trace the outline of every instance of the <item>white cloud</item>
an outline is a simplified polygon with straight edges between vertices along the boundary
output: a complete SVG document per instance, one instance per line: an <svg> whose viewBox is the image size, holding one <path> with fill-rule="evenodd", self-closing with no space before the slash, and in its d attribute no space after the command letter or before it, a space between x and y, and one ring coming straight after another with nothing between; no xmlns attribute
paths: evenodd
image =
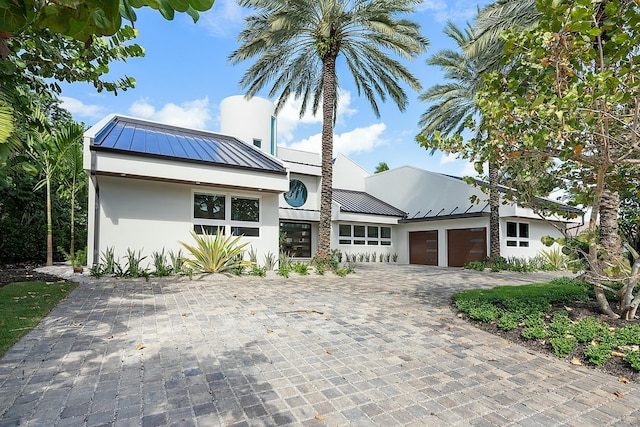
<svg viewBox="0 0 640 427"><path fill-rule="evenodd" d="M147 99L142 99L133 103L129 109L129 113L136 117L157 121L167 124L199 129L205 129L208 121L211 119L209 108L209 103L208 96L204 98L185 102L179 105L173 103L169 103L158 109L151 105Z"/></svg>
<svg viewBox="0 0 640 427"><path fill-rule="evenodd" d="M452 163L458 160L458 158L457 154L451 153L442 153L440 160L440 164L442 165Z"/></svg>
<svg viewBox="0 0 640 427"><path fill-rule="evenodd" d="M317 124L322 123L322 108L321 104L316 116L312 115L311 108L308 108L306 113L301 117L299 116L302 100L298 99L289 98L278 114L277 118L278 122L278 140L285 144L289 142L293 139L296 128L301 124ZM346 118L351 116L357 112L357 110L350 108L351 100L351 92L342 89L338 89L337 124L342 124Z"/></svg>
<svg viewBox="0 0 640 427"><path fill-rule="evenodd" d="M385 123L376 123L367 127L359 128L338 135L334 135L334 154L339 152L345 155L361 152L367 152L377 147L386 143L386 141L382 136L386 128ZM289 145L289 148L320 153L321 151L321 134L319 133L308 138Z"/></svg>
<svg viewBox="0 0 640 427"><path fill-rule="evenodd" d="M77 117L100 118L106 115L106 110L103 106L99 105L88 105L77 99L69 97L61 96L59 98L61 102L61 106L65 109L69 111L72 115Z"/></svg>
<svg viewBox="0 0 640 427"><path fill-rule="evenodd" d="M475 166L473 162L466 162L463 169L462 168L461 175L459 175L463 177L465 176L478 177L478 173L475 168ZM484 170L487 170L488 165L486 163L484 166Z"/></svg>
<svg viewBox="0 0 640 427"><path fill-rule="evenodd" d="M243 10L235 0L216 0L211 10L200 14L202 23L213 36L228 38L234 38L240 31L243 26L243 21L245 14Z"/></svg>
<svg viewBox="0 0 640 427"><path fill-rule="evenodd" d="M438 22L443 23L447 21L452 21L460 23L473 20L477 12L477 4L470 2L467 0L458 0L454 2L449 2L442 0L425 0L421 5L416 8L417 11L425 11L432 12L435 20Z"/></svg>

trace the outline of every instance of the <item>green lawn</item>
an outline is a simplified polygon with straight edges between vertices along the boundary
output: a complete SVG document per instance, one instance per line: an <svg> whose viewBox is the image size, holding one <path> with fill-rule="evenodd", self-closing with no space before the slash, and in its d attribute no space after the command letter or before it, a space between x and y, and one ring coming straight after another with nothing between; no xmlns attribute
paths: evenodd
<svg viewBox="0 0 640 427"><path fill-rule="evenodd" d="M0 287L0 357L4 356L8 349L33 328L61 301L66 298L70 291L79 284L70 282L47 283L43 282L19 282Z"/></svg>

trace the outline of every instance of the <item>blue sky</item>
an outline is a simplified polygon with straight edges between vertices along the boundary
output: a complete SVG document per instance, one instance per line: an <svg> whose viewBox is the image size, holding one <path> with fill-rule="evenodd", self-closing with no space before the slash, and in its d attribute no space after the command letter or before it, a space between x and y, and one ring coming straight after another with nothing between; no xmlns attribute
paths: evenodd
<svg viewBox="0 0 640 427"><path fill-rule="evenodd" d="M139 11L136 27L141 33L136 42L145 48L147 56L112 65L111 72L112 77L127 75L136 78L136 88L119 94L97 93L91 85L78 83L63 86L63 106L71 111L75 119L92 125L111 112L194 128L219 131L219 104L225 97L243 94L238 83L250 61L232 66L226 58L238 45L236 37L243 27L243 18L250 11L238 7L234 0L217 0L212 9L204 14L196 25L188 16L176 16L175 21L165 21L158 13L147 8ZM370 172L383 160L391 167L411 165L429 170L456 175L474 174L467 162L437 152L433 157L413 140L419 129L418 122L427 105L418 100L419 94L406 87L410 102L406 111L402 114L392 102L380 105L381 118L375 117L366 99L359 97L348 74L339 75L341 87L339 113L335 129L335 150L347 155ZM426 59L439 50L455 46L442 32L448 19L461 26L474 18L478 6L482 7L491 1L425 0L411 18L421 24L423 34L431 41L427 53L406 64L420 80L424 90L442 81L440 69L426 65ZM319 152L321 118L308 115L299 120L296 103L292 101L278 115L278 145Z"/></svg>

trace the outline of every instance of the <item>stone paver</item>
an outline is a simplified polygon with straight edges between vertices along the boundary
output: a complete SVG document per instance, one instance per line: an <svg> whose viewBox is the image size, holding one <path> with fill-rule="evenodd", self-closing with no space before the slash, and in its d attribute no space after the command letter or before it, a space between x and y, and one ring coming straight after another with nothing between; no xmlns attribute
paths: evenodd
<svg viewBox="0 0 640 427"><path fill-rule="evenodd" d="M640 425L640 386L618 382L616 378L542 355L474 328L454 316L447 306L451 292L467 288L524 283L548 279L548 274L491 273L432 267L358 264L356 274L341 278L331 276L246 278L224 277L139 281L83 279L83 283L36 328L13 347L0 362L0 427L11 426L310 426L428 426L451 425L498 426L516 425L527 426L574 425L583 427L608 425L625 426Z"/></svg>

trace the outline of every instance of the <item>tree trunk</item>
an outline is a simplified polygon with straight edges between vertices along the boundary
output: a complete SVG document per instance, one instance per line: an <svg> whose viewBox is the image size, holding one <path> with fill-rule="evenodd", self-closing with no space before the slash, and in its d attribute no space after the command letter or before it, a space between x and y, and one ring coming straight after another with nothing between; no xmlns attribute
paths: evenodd
<svg viewBox="0 0 640 427"><path fill-rule="evenodd" d="M490 259L489 263L492 264L500 255L500 223L499 216L500 198L498 188L498 170L494 162L489 162L489 189L490 211Z"/></svg>
<svg viewBox="0 0 640 427"><path fill-rule="evenodd" d="M46 208L47 230L47 251L46 266L53 266L53 252L52 229L51 206L51 195L50 180L47 176L46 183Z"/></svg>
<svg viewBox="0 0 640 427"><path fill-rule="evenodd" d="M603 249L606 253L603 257L603 261L614 263L622 258L622 242L619 234L618 225L618 215L620 204L619 193L608 190L604 190L602 194L601 202L599 210L600 220L600 243Z"/></svg>
<svg viewBox="0 0 640 427"><path fill-rule="evenodd" d="M322 169L321 190L320 217L318 243L318 248L316 254L316 259L326 260L330 258L331 226L332 194L333 141L334 102L335 100L335 69L336 57L328 54L323 60L323 97L322 101L323 111L322 142L321 165Z"/></svg>

